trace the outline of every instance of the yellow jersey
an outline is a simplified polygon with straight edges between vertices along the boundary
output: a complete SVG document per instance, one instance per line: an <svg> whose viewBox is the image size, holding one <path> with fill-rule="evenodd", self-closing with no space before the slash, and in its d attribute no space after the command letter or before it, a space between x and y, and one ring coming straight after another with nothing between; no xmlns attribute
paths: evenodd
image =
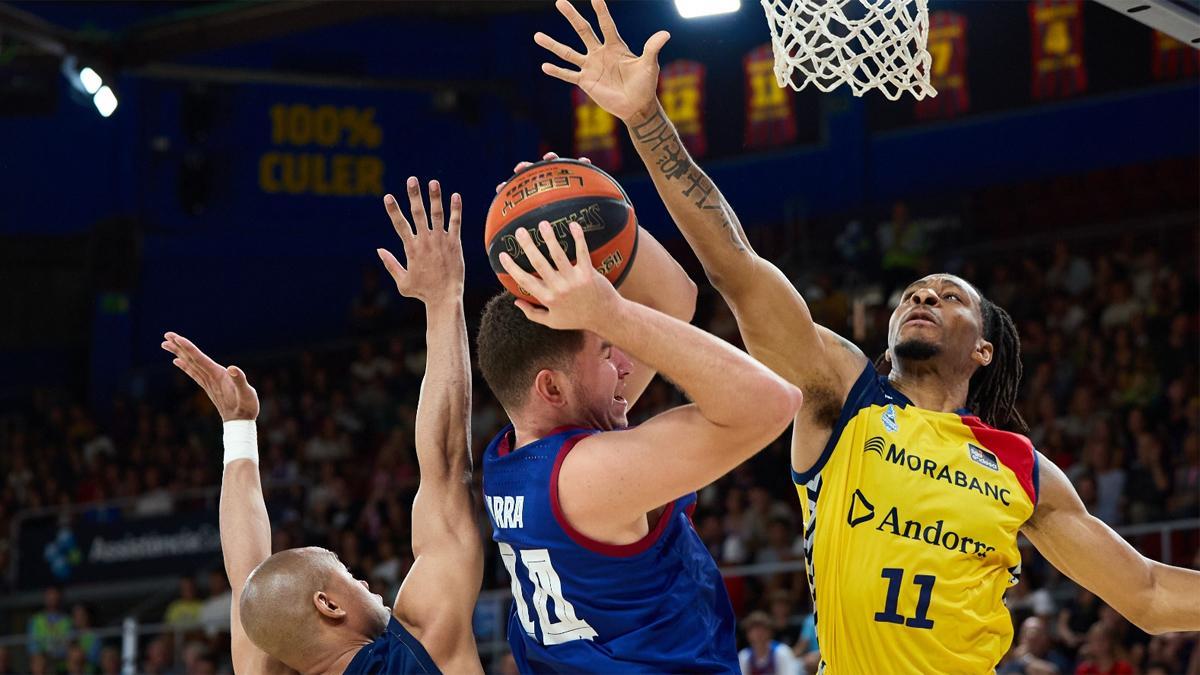
<svg viewBox="0 0 1200 675"><path fill-rule="evenodd" d="M1021 572L1017 532L1035 510L1038 488L1037 455L1027 437L989 427L964 409L951 414L917 408L869 363L850 391L830 439L816 464L806 473L792 472L803 507L806 566L814 604L816 632L822 659L820 671L830 675L880 675L894 673L990 673L1010 647L1014 630L1003 596Z"/></svg>

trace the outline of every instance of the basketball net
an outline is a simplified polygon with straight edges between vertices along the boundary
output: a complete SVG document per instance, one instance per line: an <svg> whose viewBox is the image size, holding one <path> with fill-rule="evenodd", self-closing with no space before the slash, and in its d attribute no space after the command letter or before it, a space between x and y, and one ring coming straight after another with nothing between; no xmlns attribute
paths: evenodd
<svg viewBox="0 0 1200 675"><path fill-rule="evenodd" d="M930 83L931 57L927 49L929 23L927 0L761 0L771 31L777 83L799 91L810 83L826 93L846 82L855 96L862 96L868 89L879 89L889 100L897 100L906 91L919 100L937 93Z"/></svg>

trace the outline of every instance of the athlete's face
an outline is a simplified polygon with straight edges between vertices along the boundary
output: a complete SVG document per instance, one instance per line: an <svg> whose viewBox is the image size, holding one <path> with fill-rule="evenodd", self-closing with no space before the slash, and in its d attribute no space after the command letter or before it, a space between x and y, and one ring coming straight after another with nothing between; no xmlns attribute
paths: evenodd
<svg viewBox="0 0 1200 675"><path fill-rule="evenodd" d="M593 428L605 430L619 429L627 426L627 412L628 404L624 396L625 382L633 367L633 362L620 349L587 331L584 346L576 356L572 381L572 401L576 409L573 414L581 423Z"/></svg>
<svg viewBox="0 0 1200 675"><path fill-rule="evenodd" d="M982 299L972 286L954 275L937 274L928 276L913 283L904 290L901 301L893 313L889 322L888 350L893 363L928 361L932 359L973 360L980 366L990 362L992 346L982 338Z"/></svg>

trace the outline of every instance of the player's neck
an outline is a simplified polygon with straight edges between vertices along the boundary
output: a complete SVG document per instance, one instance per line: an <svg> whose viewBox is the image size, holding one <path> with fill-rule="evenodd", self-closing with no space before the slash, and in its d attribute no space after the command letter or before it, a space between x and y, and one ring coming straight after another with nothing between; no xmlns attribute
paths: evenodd
<svg viewBox="0 0 1200 675"><path fill-rule="evenodd" d="M357 653L371 641L359 637L348 641L342 636L338 636L338 640L334 642L317 638L317 640L327 642L327 646L317 649L309 650L309 653L318 655L302 666L296 668L301 674L308 675L343 674Z"/></svg>
<svg viewBox="0 0 1200 675"><path fill-rule="evenodd" d="M533 411L523 411L523 414L513 415L510 418L514 428L513 450L530 444L555 433L565 427L578 426L586 426L585 422L577 418L561 408L547 406L539 410Z"/></svg>
<svg viewBox="0 0 1200 675"><path fill-rule="evenodd" d="M947 375L934 368L908 369L893 368L889 376L889 382L919 408L943 412L953 412L965 407L970 380L959 375Z"/></svg>

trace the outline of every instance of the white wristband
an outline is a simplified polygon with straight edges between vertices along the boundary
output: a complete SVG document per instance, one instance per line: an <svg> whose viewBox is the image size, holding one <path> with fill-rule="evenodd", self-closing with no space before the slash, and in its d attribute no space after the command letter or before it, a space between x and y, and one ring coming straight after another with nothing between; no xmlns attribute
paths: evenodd
<svg viewBox="0 0 1200 675"><path fill-rule="evenodd" d="M256 466L259 462L256 422L252 420L231 420L223 423L224 466L228 466L231 462L242 459L250 459Z"/></svg>

